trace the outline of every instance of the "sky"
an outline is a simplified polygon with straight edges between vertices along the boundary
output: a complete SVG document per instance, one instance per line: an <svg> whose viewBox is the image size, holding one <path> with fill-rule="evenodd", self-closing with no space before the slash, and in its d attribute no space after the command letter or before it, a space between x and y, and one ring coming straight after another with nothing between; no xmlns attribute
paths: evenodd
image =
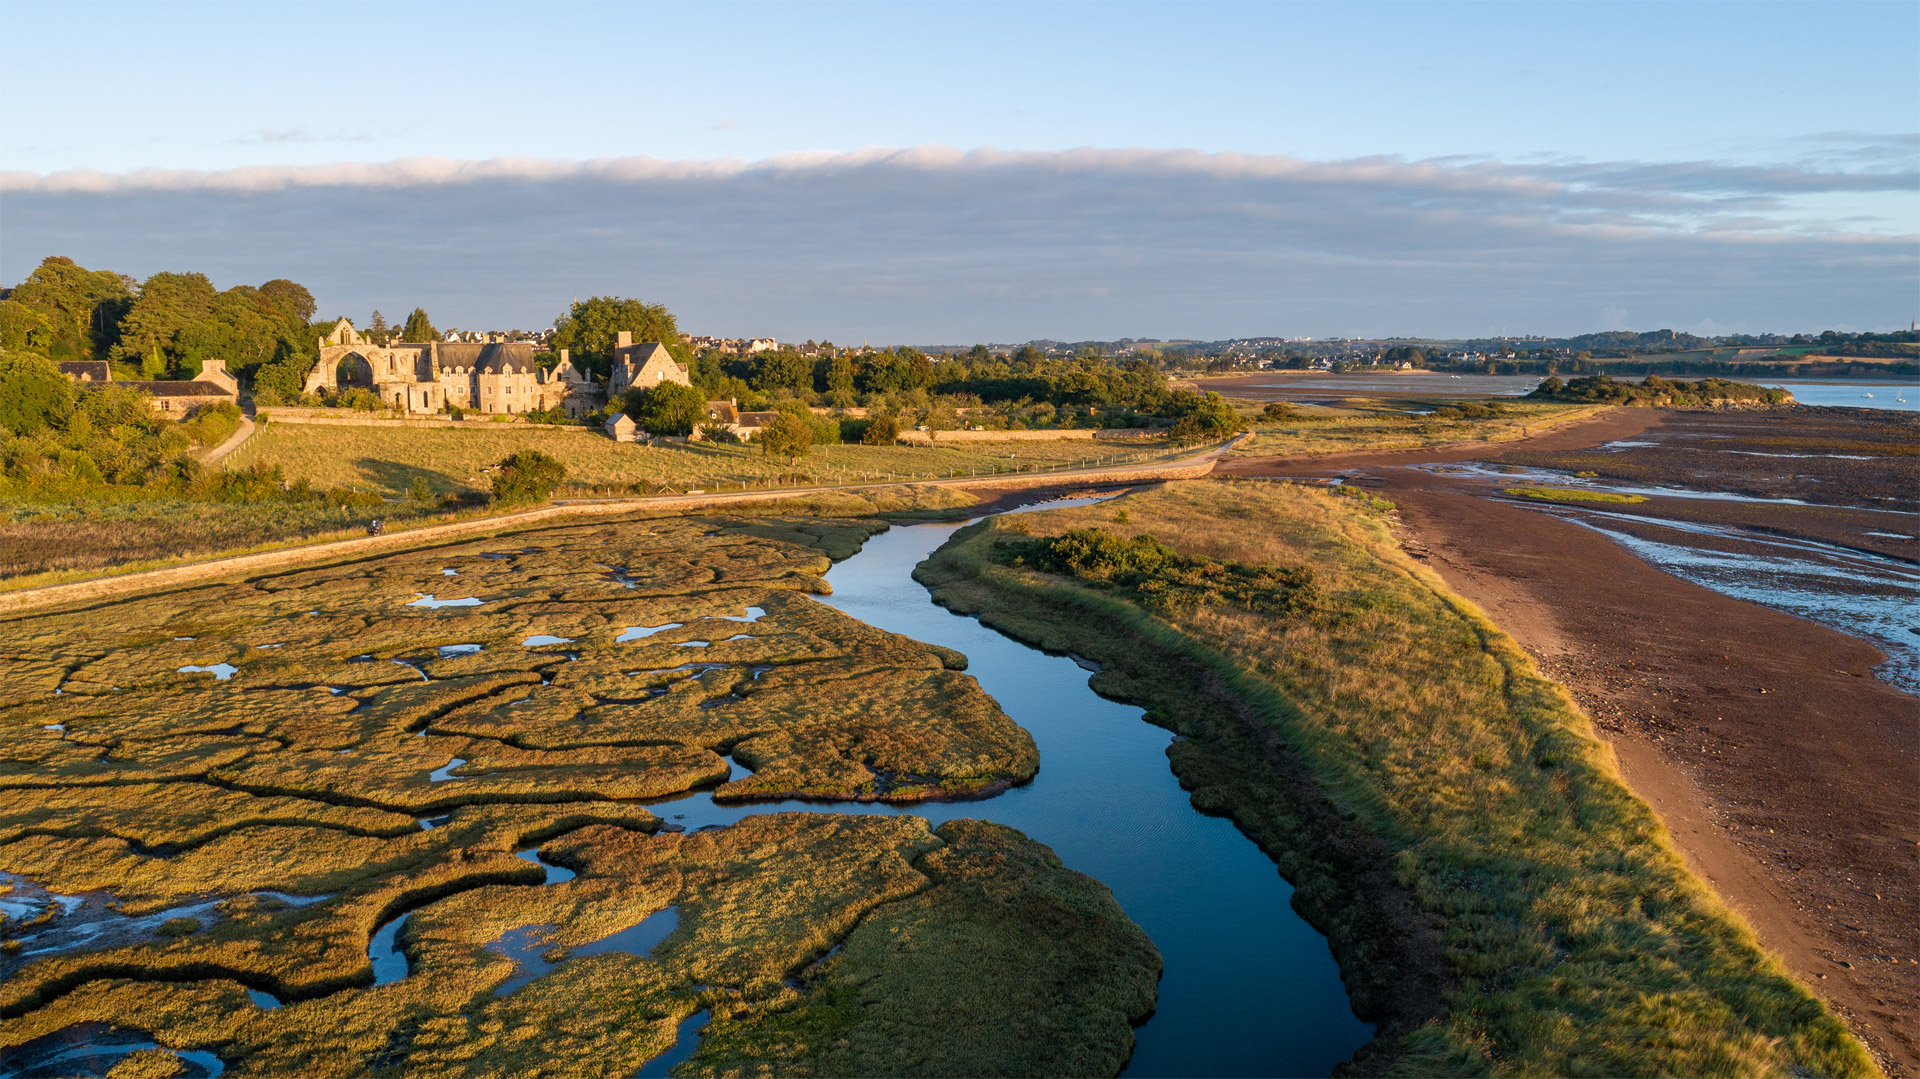
<svg viewBox="0 0 1920 1079"><path fill-rule="evenodd" d="M13 106L0 130L0 282L15 283L50 253L141 277L160 270L202 270L222 286L288 276L311 287L326 314L427 309L441 327L545 326L578 295L629 295L669 304L689 332L924 344L1057 338L1550 334L1668 327L1702 333L1905 328L1920 302L1920 4L1093 4L474 4L39 4L7 2L9 52L0 91Z"/></svg>

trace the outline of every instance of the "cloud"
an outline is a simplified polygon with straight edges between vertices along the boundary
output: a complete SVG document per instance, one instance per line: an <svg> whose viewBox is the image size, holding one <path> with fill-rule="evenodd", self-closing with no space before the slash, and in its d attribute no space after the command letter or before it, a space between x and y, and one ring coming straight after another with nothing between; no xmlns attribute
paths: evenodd
<svg viewBox="0 0 1920 1079"><path fill-rule="evenodd" d="M1886 164L1855 170L1681 162L1313 160L1276 156L1095 148L1043 153L927 147L787 154L758 161L615 158L583 162L427 159L304 167L0 176L8 210L0 278L17 281L46 253L143 275L161 269L203 269L225 283L289 276L312 287L328 312L425 305L438 320L465 326L529 326L550 322L572 295L620 293L668 302L691 331L926 342L1154 334L1211 337L1241 334L1465 334L1504 324L1519 332L1582 332L1629 310L1645 324L1905 325L1920 278L1910 193L1920 176Z"/></svg>
<svg viewBox="0 0 1920 1079"><path fill-rule="evenodd" d="M282 129L259 129L241 136L227 140L229 144L248 145L290 143L343 143L372 141L372 134L339 132L329 136L316 135L301 127Z"/></svg>

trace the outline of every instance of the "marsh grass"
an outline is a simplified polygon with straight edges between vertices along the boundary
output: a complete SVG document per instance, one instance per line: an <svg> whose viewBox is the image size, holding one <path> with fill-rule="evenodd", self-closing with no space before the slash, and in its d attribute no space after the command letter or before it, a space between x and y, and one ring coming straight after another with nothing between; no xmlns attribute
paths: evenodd
<svg viewBox="0 0 1920 1079"><path fill-rule="evenodd" d="M1648 501L1645 496L1577 488L1566 488L1531 486L1504 488L1504 494L1540 500L1630 504Z"/></svg>
<svg viewBox="0 0 1920 1079"><path fill-rule="evenodd" d="M1255 565L1313 564L1321 592L1312 612L1282 617L1215 604L1163 615L1072 580L1004 565L994 555L998 521L961 532L917 572L943 602L1030 641L1099 661L1096 689L1149 705L1151 717L1186 736L1169 753L1198 807L1229 814L1269 850L1296 888L1295 905L1330 936L1358 1010L1386 1024L1367 1065L1407 1074L1456 1073L1638 1075L1874 1074L1873 1062L1834 1016L1759 948L1751 932L1687 871L1655 817L1621 782L1609 753L1560 687L1544 679L1510 639L1397 549L1386 521L1318 490L1277 484L1185 482L1086 508L1023 515L1021 525L1039 536L1095 525L1122 534L1150 534L1183 554Z"/></svg>
<svg viewBox="0 0 1920 1079"><path fill-rule="evenodd" d="M1487 405L1498 413L1480 418L1409 415L1377 401L1354 401L1341 410L1321 409L1294 419L1274 421L1256 417L1251 423L1255 436L1232 449L1230 456L1307 456L1350 452L1403 450L1465 442L1499 443L1518 439L1598 414L1610 406L1560 404L1503 400Z"/></svg>
<svg viewBox="0 0 1920 1079"><path fill-rule="evenodd" d="M668 836L642 802L707 786L728 800L776 797L907 800L962 795L1034 775L1034 744L961 669L965 658L869 627L811 599L829 565L884 525L869 519L671 515L558 526L0 620L0 870L88 900L107 931L47 952L41 934L67 914L0 923L0 1050L82 1022L136 1022L166 1046L210 1048L257 1074L532 1074L547 1069L630 1072L671 1043L678 1019L721 1002L738 1023L800 999L783 978L825 953L875 909L942 886L915 863L945 845L919 817L757 816L724 831ZM530 926L556 959L673 905L680 927L651 957L612 953L566 962L512 994L494 996L514 962L487 946L507 930ZM1076 1028L1090 1060L1124 1060L1128 1017L1151 1007L1150 945L1107 973L1147 994ZM413 973L375 988L367 951L376 928L407 914L399 940ZM1038 902L1021 889L1060 887L1058 867L1031 872L1032 853L1006 871L1009 902ZM892 1027L848 1060L880 1070L903 1036ZM514 854L533 844L580 875L545 887L545 869ZM1065 1003L1111 990L1103 979L1048 991ZM435 611L408 603L426 593L484 601ZM1105 932L1145 941L1107 899ZM287 1006L263 1012L241 987L277 993ZM193 906L142 931L123 921ZM931 932L964 916L958 909L919 920ZM731 784L726 751L757 771ZM1029 978L1019 965L980 978ZM959 1029L930 1042L951 1054ZM630 625L655 632L618 641Z"/></svg>

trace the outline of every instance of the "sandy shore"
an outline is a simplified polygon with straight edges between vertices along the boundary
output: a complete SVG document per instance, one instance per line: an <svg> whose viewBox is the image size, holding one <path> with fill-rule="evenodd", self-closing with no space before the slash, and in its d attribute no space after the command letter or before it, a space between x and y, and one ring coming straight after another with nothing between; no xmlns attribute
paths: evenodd
<svg viewBox="0 0 1920 1079"><path fill-rule="evenodd" d="M1487 483L1395 466L1486 459L1515 450L1576 449L1642 434L1663 422L1661 412L1633 408L1502 446L1306 458L1245 459L1223 463L1219 475L1349 476L1399 504L1407 548L1486 612L1570 689L1612 744L1628 782L1660 815L1691 864L1753 926L1765 945L1842 1014L1892 1075L1920 1075L1920 774L1920 701L1871 677L1882 653L1868 643L1777 611L1726 597L1657 571L1602 535L1529 508L1482 497Z"/></svg>

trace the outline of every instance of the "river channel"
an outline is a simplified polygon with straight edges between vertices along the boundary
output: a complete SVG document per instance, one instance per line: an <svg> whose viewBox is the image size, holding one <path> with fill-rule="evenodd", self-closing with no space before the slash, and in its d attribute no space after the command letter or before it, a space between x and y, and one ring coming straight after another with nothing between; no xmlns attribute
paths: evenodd
<svg viewBox="0 0 1920 1079"><path fill-rule="evenodd" d="M1051 847L1067 866L1101 880L1158 946L1165 963L1155 1014L1139 1031L1126 1076L1325 1075L1371 1038L1373 1027L1355 1017L1327 941L1290 907L1292 891L1268 857L1228 820L1195 811L1166 762L1171 732L1144 722L1142 709L1101 698L1088 687L1088 673L1072 657L1048 655L934 604L911 570L961 526L949 522L893 527L828 572L833 594L824 601L867 624L965 653L969 672L1037 742L1042 764L1035 780L988 800L911 805L768 803L718 806L704 793L652 806L654 812L690 830L777 810L919 815L936 824L955 818L987 819L1010 826Z"/></svg>

